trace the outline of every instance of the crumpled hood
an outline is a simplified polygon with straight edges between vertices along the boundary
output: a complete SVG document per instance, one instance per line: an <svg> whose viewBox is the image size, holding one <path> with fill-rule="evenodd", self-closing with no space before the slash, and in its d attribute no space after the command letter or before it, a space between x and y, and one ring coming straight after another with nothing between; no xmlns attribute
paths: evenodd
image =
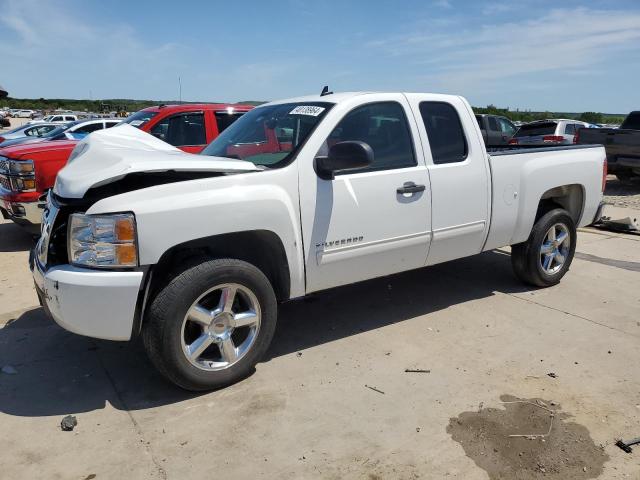
<svg viewBox="0 0 640 480"><path fill-rule="evenodd" d="M74 149L67 164L58 174L53 192L64 198L82 198L90 188L114 182L128 174L139 172L186 171L199 172L213 172L228 173L259 170L253 163L240 160L191 154L182 151L160 140L153 136L127 124L123 124L115 127L94 132L81 141Z"/></svg>

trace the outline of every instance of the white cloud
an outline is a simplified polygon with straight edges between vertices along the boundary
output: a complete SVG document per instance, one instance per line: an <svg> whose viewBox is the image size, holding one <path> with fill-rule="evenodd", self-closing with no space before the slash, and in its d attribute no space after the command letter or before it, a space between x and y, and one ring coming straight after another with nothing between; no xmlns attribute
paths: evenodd
<svg viewBox="0 0 640 480"><path fill-rule="evenodd" d="M600 11L585 8L553 10L546 15L535 19L497 24L487 24L472 28L460 28L453 32L435 28L424 34L425 29L400 36L377 40L369 46L392 56L411 57L413 63L419 65L424 72L423 78L439 85L446 85L448 90L461 91L470 86L481 88L492 81L501 80L520 75L554 71L584 71L606 59L611 54L620 51L636 51L640 36L640 12Z"/></svg>
<svg viewBox="0 0 640 480"><path fill-rule="evenodd" d="M440 8L449 9L453 8L453 7L450 0L437 0L433 2L433 4L434 6Z"/></svg>

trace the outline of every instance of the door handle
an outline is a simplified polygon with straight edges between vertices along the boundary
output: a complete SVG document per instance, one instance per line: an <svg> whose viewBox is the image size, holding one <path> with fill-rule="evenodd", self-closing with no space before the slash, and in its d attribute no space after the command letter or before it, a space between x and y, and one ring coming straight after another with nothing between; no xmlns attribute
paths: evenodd
<svg viewBox="0 0 640 480"><path fill-rule="evenodd" d="M411 194L421 192L425 190L426 189L425 185L419 185L412 182L405 182L402 187L398 187L397 189L397 193L400 194Z"/></svg>

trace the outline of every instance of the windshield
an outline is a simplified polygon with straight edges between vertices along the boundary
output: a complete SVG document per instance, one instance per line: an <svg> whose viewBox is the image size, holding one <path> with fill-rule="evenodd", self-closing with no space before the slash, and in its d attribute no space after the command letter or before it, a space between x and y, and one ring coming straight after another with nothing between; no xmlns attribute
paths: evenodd
<svg viewBox="0 0 640 480"><path fill-rule="evenodd" d="M131 115L125 119L120 123L124 124L126 123L135 127L140 128L158 114L158 112L141 110Z"/></svg>
<svg viewBox="0 0 640 480"><path fill-rule="evenodd" d="M226 129L219 137L203 150L202 155L225 157L246 160L258 165L274 168L285 165L289 159L304 142L313 130L334 104L322 102L306 102L281 104L261 107L251 110Z"/></svg>
<svg viewBox="0 0 640 480"><path fill-rule="evenodd" d="M522 125L514 137L524 137L544 135L553 135L555 132L557 126L557 122L538 122L534 123Z"/></svg>

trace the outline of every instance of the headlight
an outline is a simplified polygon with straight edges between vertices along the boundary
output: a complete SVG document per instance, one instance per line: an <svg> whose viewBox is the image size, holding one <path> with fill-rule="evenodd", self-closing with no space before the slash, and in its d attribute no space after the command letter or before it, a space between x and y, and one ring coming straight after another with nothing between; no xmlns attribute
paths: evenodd
<svg viewBox="0 0 640 480"><path fill-rule="evenodd" d="M9 160L9 172L13 174L34 174L34 164L32 160L26 160L22 161L14 160Z"/></svg>
<svg viewBox="0 0 640 480"><path fill-rule="evenodd" d="M119 267L134 267L138 265L136 237L136 228L134 214L124 214L98 215L74 214L70 216L68 240L69 261L73 264L81 266L110 268Z"/></svg>
<svg viewBox="0 0 640 480"><path fill-rule="evenodd" d="M12 191L24 192L35 191L36 189L36 181L32 176L28 177L15 177L11 176L9 179Z"/></svg>

